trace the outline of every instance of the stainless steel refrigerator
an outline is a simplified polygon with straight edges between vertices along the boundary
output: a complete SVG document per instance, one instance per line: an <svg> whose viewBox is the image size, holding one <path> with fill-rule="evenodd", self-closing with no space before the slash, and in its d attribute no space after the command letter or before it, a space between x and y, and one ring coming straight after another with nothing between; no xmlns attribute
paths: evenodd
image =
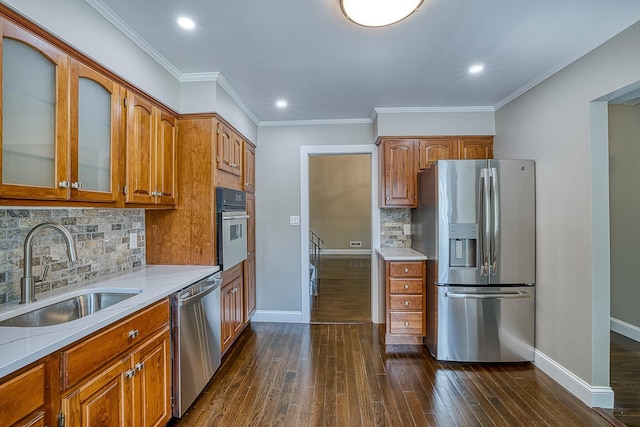
<svg viewBox="0 0 640 427"><path fill-rule="evenodd" d="M532 361L534 356L535 300L535 169L533 160L440 160L429 169L418 174L418 207L412 210L412 248L428 256L427 267L427 348L437 360L480 362L509 362Z"/></svg>

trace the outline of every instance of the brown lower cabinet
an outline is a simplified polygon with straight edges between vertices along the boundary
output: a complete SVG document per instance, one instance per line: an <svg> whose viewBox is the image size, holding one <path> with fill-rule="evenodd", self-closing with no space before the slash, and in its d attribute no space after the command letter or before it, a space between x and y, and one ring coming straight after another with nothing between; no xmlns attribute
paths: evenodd
<svg viewBox="0 0 640 427"><path fill-rule="evenodd" d="M222 272L223 284L221 290L221 350L223 354L230 346L246 325L243 315L244 310L243 273L243 262L234 267Z"/></svg>
<svg viewBox="0 0 640 427"><path fill-rule="evenodd" d="M169 302L167 298L50 355L14 374L0 380L0 418L2 425L15 426L50 426L54 425L75 426L165 426L171 418L171 375L169 311Z"/></svg>
<svg viewBox="0 0 640 427"><path fill-rule="evenodd" d="M426 299L425 290L426 268L425 261L385 261L386 314L386 325L385 344L422 344L423 339L426 335Z"/></svg>

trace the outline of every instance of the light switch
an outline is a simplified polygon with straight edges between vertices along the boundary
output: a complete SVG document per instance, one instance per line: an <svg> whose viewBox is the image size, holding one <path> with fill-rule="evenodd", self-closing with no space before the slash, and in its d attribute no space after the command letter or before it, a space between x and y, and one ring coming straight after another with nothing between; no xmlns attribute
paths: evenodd
<svg viewBox="0 0 640 427"><path fill-rule="evenodd" d="M404 235L410 235L411 233L411 224L404 224L403 227L403 231Z"/></svg>
<svg viewBox="0 0 640 427"><path fill-rule="evenodd" d="M293 226L299 226L300 224L300 216L290 216L290 225Z"/></svg>

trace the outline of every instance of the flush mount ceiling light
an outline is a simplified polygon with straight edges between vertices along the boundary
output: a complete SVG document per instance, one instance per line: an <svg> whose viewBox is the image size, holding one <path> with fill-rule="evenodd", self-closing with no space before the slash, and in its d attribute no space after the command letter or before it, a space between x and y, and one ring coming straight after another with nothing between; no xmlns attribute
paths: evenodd
<svg viewBox="0 0 640 427"><path fill-rule="evenodd" d="M468 70L468 72L471 74L476 74L482 72L484 68L484 66L480 64L478 64L471 66Z"/></svg>
<svg viewBox="0 0 640 427"><path fill-rule="evenodd" d="M277 100L275 104L276 104L277 107L282 108L286 108L288 104L286 100Z"/></svg>
<svg viewBox="0 0 640 427"><path fill-rule="evenodd" d="M195 27L195 23L192 19L182 16L177 19L177 22L180 27L187 29L194 29Z"/></svg>
<svg viewBox="0 0 640 427"><path fill-rule="evenodd" d="M423 0L340 0L342 10L345 16L350 20L360 25L370 27L377 27L389 25L395 23L404 19L417 10L423 2Z"/></svg>

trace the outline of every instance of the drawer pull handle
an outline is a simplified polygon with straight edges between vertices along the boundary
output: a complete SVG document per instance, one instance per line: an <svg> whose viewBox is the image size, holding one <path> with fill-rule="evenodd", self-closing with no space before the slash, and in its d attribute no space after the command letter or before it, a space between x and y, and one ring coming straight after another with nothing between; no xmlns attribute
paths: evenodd
<svg viewBox="0 0 640 427"><path fill-rule="evenodd" d="M132 370L127 370L125 373L126 378L133 378L133 377L135 374L135 369L130 369Z"/></svg>
<svg viewBox="0 0 640 427"><path fill-rule="evenodd" d="M405 321L404 324L404 325L408 327L409 326L409 322Z"/></svg>
<svg viewBox="0 0 640 427"><path fill-rule="evenodd" d="M404 270L405 273L408 273L409 272L409 268L405 267Z"/></svg>
<svg viewBox="0 0 640 427"><path fill-rule="evenodd" d="M407 300L408 301L404 301L404 305L407 306L411 305L409 304L411 303Z"/></svg>
<svg viewBox="0 0 640 427"><path fill-rule="evenodd" d="M144 367L144 362L139 362L141 363L137 363L134 367L134 370L139 371L141 371Z"/></svg>
<svg viewBox="0 0 640 427"><path fill-rule="evenodd" d="M409 285L407 284L405 284L404 287L404 289L409 289Z"/></svg>
<svg viewBox="0 0 640 427"><path fill-rule="evenodd" d="M138 336L139 332L137 329L135 329L128 332L128 336L132 339L134 339Z"/></svg>

